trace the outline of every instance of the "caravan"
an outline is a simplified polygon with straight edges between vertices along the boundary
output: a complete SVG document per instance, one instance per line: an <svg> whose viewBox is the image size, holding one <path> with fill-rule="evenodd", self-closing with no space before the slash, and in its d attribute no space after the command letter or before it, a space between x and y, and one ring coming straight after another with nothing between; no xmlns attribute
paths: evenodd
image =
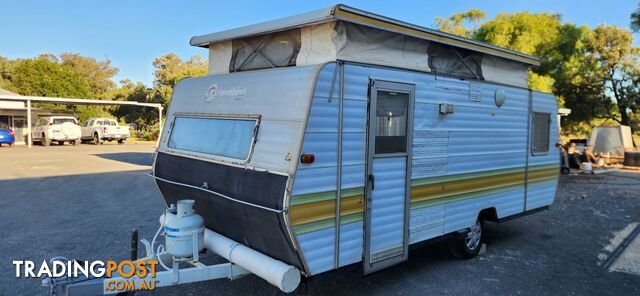
<svg viewBox="0 0 640 296"><path fill-rule="evenodd" d="M407 260L409 245L439 237L449 236L452 253L467 259L478 254L484 239L484 222L499 222L545 209L554 201L559 169L557 108L555 96L528 89L528 67L540 64L534 57L341 5L287 18L192 38L191 45L209 49L209 76L184 79L176 85L156 154L152 175L168 207L184 199L203 218L205 247L287 292L296 288L302 275L308 277L353 264L362 264L365 275ZM235 275L232 264L231 272L190 277L187 271L208 268L195 264L183 274L177 272L168 285ZM194 259L199 252L194 242Z"/></svg>
<svg viewBox="0 0 640 296"><path fill-rule="evenodd" d="M361 261L366 274L408 259L408 245L452 233L452 252L466 258L476 255L483 240L483 221L500 221L546 208L554 199L559 167L556 99L551 95L527 89L528 67L539 64L534 57L394 20L342 5L323 10L247 27L192 38L191 45L209 48L209 77L184 79L176 86L155 161L154 174L167 205L185 198L195 199L195 211L204 217L207 228L290 265L309 276ZM239 201L228 200L208 191L215 191ZM205 185L208 192L192 188Z"/></svg>

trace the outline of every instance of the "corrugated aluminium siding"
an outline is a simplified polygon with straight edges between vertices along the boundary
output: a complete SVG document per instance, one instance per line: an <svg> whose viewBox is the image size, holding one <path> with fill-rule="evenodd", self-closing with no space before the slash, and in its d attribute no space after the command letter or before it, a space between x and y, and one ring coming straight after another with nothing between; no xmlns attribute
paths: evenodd
<svg viewBox="0 0 640 296"><path fill-rule="evenodd" d="M526 156L530 155L527 145L529 91L507 86L468 81L429 74L395 69L345 64L343 126L342 191L339 266L362 261L363 215L364 202L367 101L369 78L415 84L414 137L413 147L410 228L410 241L413 243L469 227L475 221L478 211L494 206L500 218L523 212L525 197ZM299 164L294 183L291 212L300 214L294 223L294 230L312 275L334 269L335 237L335 210L337 162L339 87L340 78L338 73L331 102L328 101L335 64L328 64L321 70L313 99L302 151L316 155L316 163L309 165ZM538 157L529 156L530 165L527 209L548 205L553 201L558 160L557 153L552 147L548 156ZM534 109L546 110L555 114L555 100L553 96L534 93ZM498 88L505 91L508 98L501 108L496 107L493 96ZM454 113L447 115L438 114L439 103L454 104ZM552 115L550 148L557 139L556 118ZM380 185L378 177L376 187Z"/></svg>

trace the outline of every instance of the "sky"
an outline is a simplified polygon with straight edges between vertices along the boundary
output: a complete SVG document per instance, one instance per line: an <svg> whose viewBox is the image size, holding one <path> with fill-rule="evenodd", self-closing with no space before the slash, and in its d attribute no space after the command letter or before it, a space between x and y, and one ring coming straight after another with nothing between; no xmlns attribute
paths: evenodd
<svg viewBox="0 0 640 296"><path fill-rule="evenodd" d="M210 33L332 6L337 2L323 0L307 1L294 0L280 1L206 1L184 0L180 1L116 0L106 1L68 0L64 1L0 0L0 55L9 58L31 58L43 53L55 53L71 52L102 59L109 59L120 71L114 80L129 79L150 85L153 80L153 59L161 55L173 52L185 59L197 54L207 58L207 49L189 46L189 40L192 36ZM486 12L489 20L502 12L518 12L522 11L560 13L563 21L592 27L605 23L629 28L629 15L638 7L638 1L628 0L465 0L357 1L343 0L344 4L422 26L433 27L436 16L444 17L472 8L477 8Z"/></svg>

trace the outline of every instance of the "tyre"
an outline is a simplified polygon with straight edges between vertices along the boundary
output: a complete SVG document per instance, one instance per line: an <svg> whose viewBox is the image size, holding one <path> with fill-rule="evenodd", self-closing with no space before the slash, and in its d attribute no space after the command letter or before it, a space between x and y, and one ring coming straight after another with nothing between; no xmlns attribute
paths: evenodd
<svg viewBox="0 0 640 296"><path fill-rule="evenodd" d="M449 249L452 254L456 257L463 259L470 259L478 255L484 241L484 225L483 220L477 219L475 223L469 228L467 233L459 236L454 237L449 240Z"/></svg>
<svg viewBox="0 0 640 296"><path fill-rule="evenodd" d="M75 140L70 142L73 146L77 146L81 144L79 143L82 141L78 140Z"/></svg>
<svg viewBox="0 0 640 296"><path fill-rule="evenodd" d="M118 144L120 145L124 144L124 140L120 139L121 140L117 140Z"/></svg>
<svg viewBox="0 0 640 296"><path fill-rule="evenodd" d="M58 141L58 145L63 146L64 145L64 141Z"/></svg>
<svg viewBox="0 0 640 296"><path fill-rule="evenodd" d="M566 175L570 173L570 169L566 167L562 167L561 170L561 174L562 174Z"/></svg>
<svg viewBox="0 0 640 296"><path fill-rule="evenodd" d="M93 140L93 142L95 145L102 144L102 141L100 139L98 134L96 133L94 133Z"/></svg>
<svg viewBox="0 0 640 296"><path fill-rule="evenodd" d="M50 142L49 141L46 137L44 133L43 133L41 138L41 142L42 146L49 146Z"/></svg>

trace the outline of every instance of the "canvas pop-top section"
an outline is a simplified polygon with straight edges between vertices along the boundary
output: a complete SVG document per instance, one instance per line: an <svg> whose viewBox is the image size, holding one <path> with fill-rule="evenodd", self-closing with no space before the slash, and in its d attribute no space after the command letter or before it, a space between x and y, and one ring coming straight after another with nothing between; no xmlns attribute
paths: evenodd
<svg viewBox="0 0 640 296"><path fill-rule="evenodd" d="M190 44L209 48L209 74L222 74L260 69L316 64L339 60L394 67L454 76L462 78L495 82L528 88L528 66L539 64L538 60L531 56L431 29L425 28L377 15L342 5L338 5L331 8L254 25L206 35L193 37Z"/></svg>

